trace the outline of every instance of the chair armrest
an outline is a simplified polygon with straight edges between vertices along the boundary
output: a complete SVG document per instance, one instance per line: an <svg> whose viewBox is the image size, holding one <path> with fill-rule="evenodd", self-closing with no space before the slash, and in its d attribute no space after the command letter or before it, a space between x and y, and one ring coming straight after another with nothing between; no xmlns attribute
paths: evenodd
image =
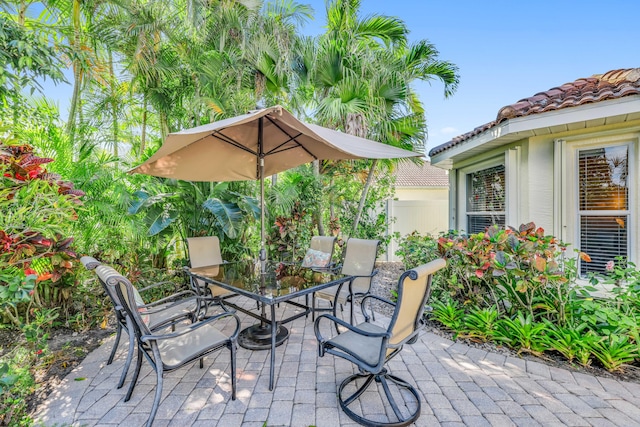
<svg viewBox="0 0 640 427"><path fill-rule="evenodd" d="M352 274L351 279L349 282L349 290L351 294L351 284L355 278L373 278L378 272L378 270L374 270L371 274L367 275L353 275Z"/></svg>
<svg viewBox="0 0 640 427"><path fill-rule="evenodd" d="M152 302L140 307L149 308L153 308L155 306L167 303L177 299L192 298L196 298L197 296L195 292L190 290L185 290L161 299Z"/></svg>
<svg viewBox="0 0 640 427"><path fill-rule="evenodd" d="M354 326L334 316L326 314L322 314L316 319L314 323L314 331L319 342L323 343L327 341L321 336L319 324L322 318L326 319L334 323L344 327L353 332L367 337L382 338L390 338L391 334L388 332L380 333L376 333L365 331Z"/></svg>
<svg viewBox="0 0 640 427"><path fill-rule="evenodd" d="M84 256L80 258L81 263L84 265L87 270L92 270L96 268L98 266L102 264L102 263L93 257L88 256Z"/></svg>
<svg viewBox="0 0 640 427"><path fill-rule="evenodd" d="M361 307L361 311L364 317L366 322L370 322L369 321L371 317L367 310L367 306L365 303L366 300L370 298L381 302L391 306L394 307L397 305L393 302L379 296L373 294L369 294L362 298L362 300L360 306Z"/></svg>
<svg viewBox="0 0 640 427"><path fill-rule="evenodd" d="M369 294L362 299L362 303L364 303L365 300L370 298L373 299L377 300L384 303L395 307L396 305L396 303L384 298L377 295L371 294Z"/></svg>
<svg viewBox="0 0 640 427"><path fill-rule="evenodd" d="M221 319L227 317L233 317L237 323L233 333L228 337L231 339L237 338L241 323L239 317L234 313L228 312L224 312L193 324L188 327L179 330L169 334L156 335L154 334L141 336L141 341L146 342L157 340L162 340L175 338L184 335Z"/></svg>
<svg viewBox="0 0 640 427"><path fill-rule="evenodd" d="M367 275L352 275L351 277L355 279L356 278L371 278L375 276L378 272L378 270L374 270L371 274Z"/></svg>

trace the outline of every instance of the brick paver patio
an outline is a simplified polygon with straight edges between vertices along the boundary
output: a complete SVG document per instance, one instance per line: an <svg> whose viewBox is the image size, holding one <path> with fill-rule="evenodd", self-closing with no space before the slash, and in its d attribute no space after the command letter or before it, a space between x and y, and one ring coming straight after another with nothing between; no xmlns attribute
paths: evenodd
<svg viewBox="0 0 640 427"><path fill-rule="evenodd" d="M389 365L391 372L417 386L422 395L422 414L415 426L640 426L640 384L601 378L551 367L544 364L484 351L448 340L431 333L424 333L414 345L408 346ZM254 351L238 348L238 392L236 401L230 400L229 353L223 350L206 358L204 370L197 363L166 375L163 396L154 426L256 426L311 426L326 427L355 425L339 408L336 396L337 385L355 370L352 364L330 355L319 359L311 319L303 317L287 325L291 332L290 338L276 350L276 378L274 391L268 391L268 351ZM122 400L129 382L121 389L116 389L125 356L125 343L121 343L118 356L112 365L105 365L114 340L113 336L85 359L34 413L36 421L46 426L108 426L112 425L139 426L145 424L151 406L156 378L145 360L140 378L129 403ZM363 410L369 416L376 409L377 394L368 392ZM240 315L244 327L254 323L248 316ZM255 306L255 302L247 300L247 307Z"/></svg>

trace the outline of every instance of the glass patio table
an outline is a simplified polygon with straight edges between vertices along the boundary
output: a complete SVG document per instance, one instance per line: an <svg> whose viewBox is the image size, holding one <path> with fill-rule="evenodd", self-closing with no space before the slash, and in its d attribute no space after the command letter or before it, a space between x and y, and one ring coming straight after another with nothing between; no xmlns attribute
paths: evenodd
<svg viewBox="0 0 640 427"><path fill-rule="evenodd" d="M270 367L269 390L273 390L274 377L275 349L289 337L289 330L283 325L303 316L307 316L311 311L306 297L304 303L293 300L330 287L342 284L350 280L351 276L325 271L300 268L300 275L277 278L273 267L262 273L259 263L249 262L232 262L209 266L185 269L192 279L198 279L206 283L215 285L257 301L261 307L258 312L246 309L225 299L223 303L260 321L244 329L239 334L238 345L253 350L270 349ZM276 317L276 308L281 303L290 304L302 310L279 321ZM266 313L268 306L270 313Z"/></svg>

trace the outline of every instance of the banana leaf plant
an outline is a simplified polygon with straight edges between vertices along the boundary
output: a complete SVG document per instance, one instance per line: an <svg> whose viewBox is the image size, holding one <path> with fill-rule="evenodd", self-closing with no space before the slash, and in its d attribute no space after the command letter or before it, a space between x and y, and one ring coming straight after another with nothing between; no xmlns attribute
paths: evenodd
<svg viewBox="0 0 640 427"><path fill-rule="evenodd" d="M172 179L155 178L148 185L133 194L133 201L129 209L129 214L144 214L149 236L157 236L168 233L177 234L185 241L187 237L211 235L217 235L222 241L244 239L248 231L259 217L260 209L258 201L255 197L231 190L229 182L191 182ZM237 188L242 183L234 183Z"/></svg>

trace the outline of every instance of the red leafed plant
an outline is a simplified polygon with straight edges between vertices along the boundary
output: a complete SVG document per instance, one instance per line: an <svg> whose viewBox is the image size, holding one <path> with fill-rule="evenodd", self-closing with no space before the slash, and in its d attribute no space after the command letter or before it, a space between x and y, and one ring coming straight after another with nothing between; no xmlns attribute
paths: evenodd
<svg viewBox="0 0 640 427"><path fill-rule="evenodd" d="M544 230L533 223L526 223L517 228L510 228L489 227L486 232L469 235L444 235L438 241L439 252L448 259L448 265L452 272L450 290L452 295L464 303L472 303L483 306L504 306L505 311L509 308L526 310L532 316L536 316L536 310L550 304L558 306L565 298L568 293L572 275L568 272L574 267L574 263L565 258L566 245L553 236L545 235ZM586 260L589 256L580 252L580 257ZM555 307L556 312L565 307Z"/></svg>
<svg viewBox="0 0 640 427"><path fill-rule="evenodd" d="M36 156L31 146L24 144L15 145L0 139L0 236L0 305L15 324L23 321L19 303L32 302L41 305L47 302L57 303L71 295L64 278L71 277L77 258L71 247L74 238L67 235L70 222L78 218L76 210L81 204L80 198L84 193L74 188L72 183L61 179L60 175L47 172L45 166L54 159Z"/></svg>

